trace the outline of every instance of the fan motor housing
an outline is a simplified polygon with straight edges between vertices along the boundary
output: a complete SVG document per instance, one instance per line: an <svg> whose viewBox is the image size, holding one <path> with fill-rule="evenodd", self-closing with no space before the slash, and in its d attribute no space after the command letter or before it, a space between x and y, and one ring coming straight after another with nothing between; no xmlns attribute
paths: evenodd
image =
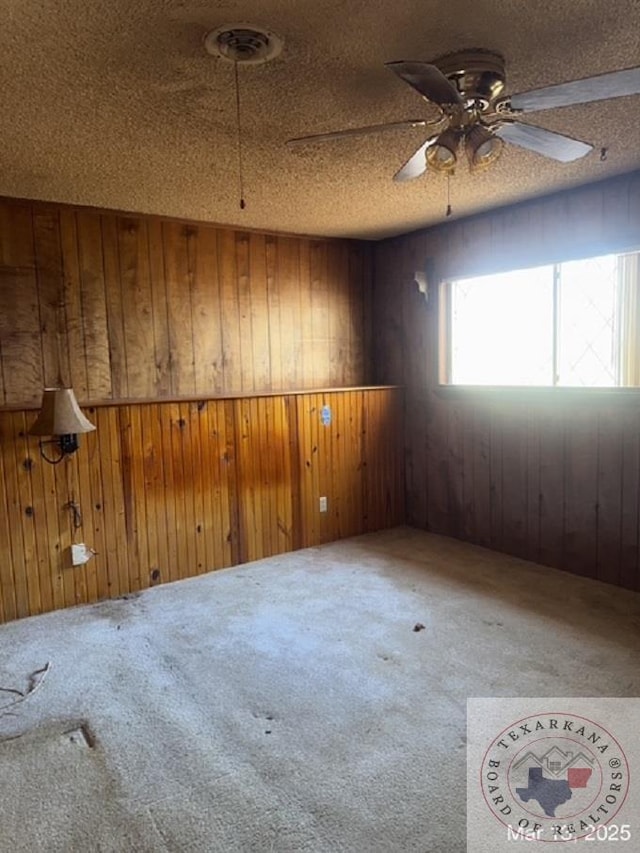
<svg viewBox="0 0 640 853"><path fill-rule="evenodd" d="M506 79L504 58L497 53L480 49L473 49L449 54L432 61L434 65L451 81L465 101L473 102L476 107L485 112L504 92Z"/></svg>

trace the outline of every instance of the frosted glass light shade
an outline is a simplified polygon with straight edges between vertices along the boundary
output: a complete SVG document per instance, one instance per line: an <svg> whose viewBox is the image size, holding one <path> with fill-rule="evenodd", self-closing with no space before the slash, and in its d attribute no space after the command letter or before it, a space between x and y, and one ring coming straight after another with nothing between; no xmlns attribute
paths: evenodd
<svg viewBox="0 0 640 853"><path fill-rule="evenodd" d="M49 388L44 389L40 413L29 431L30 434L40 436L52 436L73 435L93 431L97 428L87 419L81 411L71 388Z"/></svg>
<svg viewBox="0 0 640 853"><path fill-rule="evenodd" d="M504 143L502 139L496 136L487 129L480 125L476 125L469 133L466 140L466 153L472 170L476 170L485 168L495 162L502 152Z"/></svg>
<svg viewBox="0 0 640 853"><path fill-rule="evenodd" d="M431 146L427 148L426 155L427 164L437 172L450 172L455 168L457 161L457 155L460 138L459 134L452 129L448 129L441 134Z"/></svg>

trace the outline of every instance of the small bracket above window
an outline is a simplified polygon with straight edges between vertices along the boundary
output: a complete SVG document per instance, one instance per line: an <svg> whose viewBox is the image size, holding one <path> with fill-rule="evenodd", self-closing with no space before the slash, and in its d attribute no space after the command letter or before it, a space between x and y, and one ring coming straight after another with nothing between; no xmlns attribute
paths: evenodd
<svg viewBox="0 0 640 853"><path fill-rule="evenodd" d="M427 277L425 271L416 271L414 274L413 280L419 291L424 297L426 303L428 304L429 300L429 287Z"/></svg>

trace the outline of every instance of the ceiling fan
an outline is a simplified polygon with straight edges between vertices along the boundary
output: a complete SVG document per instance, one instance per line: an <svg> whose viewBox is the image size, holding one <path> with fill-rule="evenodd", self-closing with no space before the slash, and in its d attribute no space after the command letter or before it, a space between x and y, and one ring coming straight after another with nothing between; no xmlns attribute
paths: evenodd
<svg viewBox="0 0 640 853"><path fill-rule="evenodd" d="M446 55L430 62L410 61L387 62L386 66L439 110L435 120L413 119L289 139L287 145L294 146L374 132L421 126L431 128L430 135L393 177L400 182L417 178L429 168L450 174L458 163L460 147L464 146L471 170L485 168L498 159L505 141L561 162L570 162L589 154L593 145L543 128L518 121L519 114L602 100L640 93L640 66L549 86L510 96L504 94L506 82L504 59L500 54L482 49L473 49Z"/></svg>

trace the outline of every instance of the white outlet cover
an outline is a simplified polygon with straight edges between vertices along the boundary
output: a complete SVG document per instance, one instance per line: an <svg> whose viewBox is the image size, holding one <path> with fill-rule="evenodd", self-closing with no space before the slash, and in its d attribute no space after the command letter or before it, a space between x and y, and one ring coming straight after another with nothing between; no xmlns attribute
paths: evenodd
<svg viewBox="0 0 640 853"><path fill-rule="evenodd" d="M92 557L92 553L91 549L88 549L85 544L72 544L71 549L72 565L77 566L85 564Z"/></svg>

